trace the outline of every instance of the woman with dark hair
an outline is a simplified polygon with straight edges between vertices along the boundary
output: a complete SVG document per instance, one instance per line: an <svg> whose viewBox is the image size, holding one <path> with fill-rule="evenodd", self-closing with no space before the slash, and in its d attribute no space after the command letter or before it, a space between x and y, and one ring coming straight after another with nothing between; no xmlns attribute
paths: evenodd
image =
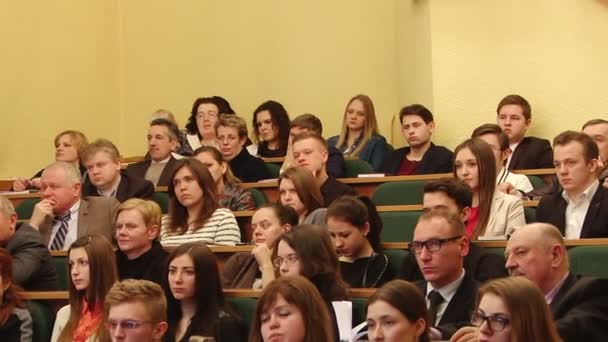
<svg viewBox="0 0 608 342"><path fill-rule="evenodd" d="M221 114L235 114L228 101L221 97L217 96L211 97L200 97L194 101L191 111L190 116L186 125L186 143L182 149L186 151L187 155L191 155L193 151L202 146L210 146L218 148L219 146L216 139L215 124Z"/></svg>
<svg viewBox="0 0 608 342"><path fill-rule="evenodd" d="M388 257L382 253L382 249L380 245L380 235L382 228L382 223L375 206L369 198L365 196L357 198L350 196L343 196L334 201L327 209L327 225L331 239L340 258L340 270L343 278L351 287L360 288L372 288L381 286L395 276Z"/></svg>
<svg viewBox="0 0 608 342"><path fill-rule="evenodd" d="M23 302L17 286L13 284L12 273L12 256L4 249L0 247L0 335L3 341L12 342L27 341L31 341L33 333L32 328L32 319L30 314Z"/></svg>
<svg viewBox="0 0 608 342"><path fill-rule="evenodd" d="M482 239L505 239L513 230L526 224L522 202L518 197L496 190L496 165L493 153L490 146L483 140L476 138L466 140L457 147L454 152L454 166L453 170L454 176L470 186L473 192L472 206L470 215L466 227L466 236L473 240Z"/></svg>
<svg viewBox="0 0 608 342"><path fill-rule="evenodd" d="M69 305L62 307L57 313L51 341L67 342L76 341L80 342L87 341L108 341L110 338L107 331L103 325L103 304L105 296L118 277L114 250L110 242L102 235L89 235L80 238L73 242L68 251L68 257L70 278L69 295Z"/></svg>
<svg viewBox="0 0 608 342"><path fill-rule="evenodd" d="M325 219L326 209L322 208L324 203L320 188L312 174L308 169L299 166L290 168L283 172L278 179L279 197L279 203L292 207L296 212L299 218L299 223L325 225Z"/></svg>
<svg viewBox="0 0 608 342"><path fill-rule="evenodd" d="M339 341L339 334L337 322L337 315L331 302L348 300L347 290L348 286L342 279L339 268L339 261L326 229L316 225L303 224L296 227L279 238L277 246L273 251L273 262L280 277L300 275L306 277L316 286L328 309L332 318L336 341Z"/></svg>
<svg viewBox="0 0 608 342"><path fill-rule="evenodd" d="M251 221L251 228L253 232L253 242L255 245L251 253L247 252L234 253L226 262L223 269L224 286L227 288L251 288L258 289L263 288L275 278L274 272L274 268L271 257L273 248L276 246L276 242L280 235L290 230L298 224L298 217L293 208L279 204L270 203L262 206L253 214Z"/></svg>
<svg viewBox="0 0 608 342"><path fill-rule="evenodd" d="M370 341L399 342L430 342L429 331L428 316L425 298L418 287L412 283L407 282L403 280L394 280L387 283L379 289L369 298L367 308L367 314L368 336Z"/></svg>
<svg viewBox="0 0 608 342"><path fill-rule="evenodd" d="M164 340L168 342L186 342L193 336L213 337L216 342L244 341L246 337L241 322L231 311L224 297L216 258L214 254L206 245L198 243L188 243L176 247L168 257L167 268L167 277L163 285L167 299L168 330Z"/></svg>
<svg viewBox="0 0 608 342"><path fill-rule="evenodd" d="M269 342L274 341L309 342L330 341L333 337L333 333L329 318L329 314L317 289L305 278L297 276L279 278L268 285L258 299L249 337L249 342Z"/></svg>
<svg viewBox="0 0 608 342"><path fill-rule="evenodd" d="M340 150L346 157L356 157L369 163L375 170L379 170L385 155L387 148L387 143L385 138L379 134L374 105L369 96L360 94L350 99L344 112L343 118L342 129L340 135L331 137L327 140L328 146L334 146Z"/></svg>
<svg viewBox="0 0 608 342"><path fill-rule="evenodd" d="M473 325L479 327L478 337L480 341L496 342L509 341L528 341L561 342L562 340L558 334L550 309L543 294L535 284L524 277L508 277L491 281L483 285L479 290L478 294L477 309L472 318Z"/></svg>
<svg viewBox="0 0 608 342"><path fill-rule="evenodd" d="M241 236L239 228L234 215L229 209L219 207L217 189L209 170L198 159L191 158L178 161L168 188L169 198L169 215L163 217L160 236L162 246L175 246L189 242L203 242L207 244L226 245L234 245L240 242Z"/></svg>
<svg viewBox="0 0 608 342"><path fill-rule="evenodd" d="M286 110L283 105L278 102L270 100L263 103L254 111L252 120L253 134L254 132L253 140L257 145L250 145L247 149L251 155L268 158L273 157L284 157L286 153L289 138L290 128L290 119Z"/></svg>
<svg viewBox="0 0 608 342"><path fill-rule="evenodd" d="M217 192L219 196L219 206L235 211L254 210L255 206L254 200L251 191L239 186L240 180L234 176L228 163L218 149L210 146L204 146L195 150L193 156L204 164L208 169L217 187Z"/></svg>

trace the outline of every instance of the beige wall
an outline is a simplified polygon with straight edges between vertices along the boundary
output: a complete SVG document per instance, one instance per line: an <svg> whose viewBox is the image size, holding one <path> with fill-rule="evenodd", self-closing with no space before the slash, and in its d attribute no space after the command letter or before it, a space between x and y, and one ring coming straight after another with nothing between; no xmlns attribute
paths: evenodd
<svg viewBox="0 0 608 342"><path fill-rule="evenodd" d="M236 111L249 119L254 108L266 99L280 100L293 116L309 111L322 117L327 137L338 133L345 104L355 93L366 93L374 99L382 132L390 138L392 116L404 105L419 101L432 108L439 126L435 140L452 148L478 124L494 121L495 104L505 94L515 92L526 96L534 106L532 134L549 137L566 128L578 128L585 119L608 116L608 99L605 88L608 71L608 47L605 36L608 31L608 8L598 0L537 0L487 1L467 0L319 1L203 1L119 0L63 1L43 2L25 1L4 3L0 8L0 41L3 47L0 96L3 112L0 121L5 133L0 138L0 178L32 174L52 159L52 137L63 128L79 128L91 138L105 136L117 142L124 156L144 153L146 125L149 114L160 107L174 111L183 125L195 97L206 95L222 95L229 99ZM393 131L395 145L403 145L397 130Z"/></svg>

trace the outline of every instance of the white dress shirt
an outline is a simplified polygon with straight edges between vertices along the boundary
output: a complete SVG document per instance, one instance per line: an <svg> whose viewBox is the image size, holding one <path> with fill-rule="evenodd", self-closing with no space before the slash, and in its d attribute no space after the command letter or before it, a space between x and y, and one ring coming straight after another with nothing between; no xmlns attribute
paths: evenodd
<svg viewBox="0 0 608 342"><path fill-rule="evenodd" d="M599 186L599 180L595 180L585 191L575 198L571 198L566 191L562 191L562 197L566 200L567 204L565 215L565 239L579 239L580 237L585 218L592 199L596 192Z"/></svg>
<svg viewBox="0 0 608 342"><path fill-rule="evenodd" d="M79 200L69 209L70 213L70 218L68 222L68 230L65 237L63 250L68 250L71 245L78 237L77 235L78 231L78 217L81 200ZM55 222L52 228L51 233L50 239L48 245L49 249L51 246L56 234L61 226L61 222Z"/></svg>
<svg viewBox="0 0 608 342"><path fill-rule="evenodd" d="M513 155L516 149L520 142L518 142L516 143L510 144L509 147L512 152L509 156L506 162L505 166L508 170Z"/></svg>

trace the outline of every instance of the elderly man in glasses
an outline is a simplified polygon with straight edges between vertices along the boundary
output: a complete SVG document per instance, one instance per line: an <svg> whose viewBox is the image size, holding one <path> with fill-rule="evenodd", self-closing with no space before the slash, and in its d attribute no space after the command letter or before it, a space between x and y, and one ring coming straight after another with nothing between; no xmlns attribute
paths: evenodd
<svg viewBox="0 0 608 342"><path fill-rule="evenodd" d="M478 285L471 275L467 274L463 268L464 258L469 252L469 242L464 233L465 227L459 216L445 209L434 209L423 214L419 219L414 232L413 240L409 245L410 252L415 255L419 267L425 280L416 283L425 295L429 312L432 340L442 340L449 339L457 329L470 324L470 314L474 308Z"/></svg>
<svg viewBox="0 0 608 342"><path fill-rule="evenodd" d="M167 330L167 302L163 291L158 284L145 280L128 279L123 281L115 283L106 295L105 302L106 314L105 323L112 341L136 342L141 341L162 341L164 335Z"/></svg>

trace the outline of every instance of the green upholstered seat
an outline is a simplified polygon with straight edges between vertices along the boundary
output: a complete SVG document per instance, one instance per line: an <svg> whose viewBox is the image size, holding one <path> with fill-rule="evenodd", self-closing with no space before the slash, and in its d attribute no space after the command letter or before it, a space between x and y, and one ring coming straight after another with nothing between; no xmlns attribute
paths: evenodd
<svg viewBox="0 0 608 342"><path fill-rule="evenodd" d="M366 298L356 297L350 299L352 303L353 321L353 327L361 323L366 320L367 308L367 303L368 299Z"/></svg>
<svg viewBox="0 0 608 342"><path fill-rule="evenodd" d="M608 278L608 246L577 246L579 247L574 247L568 250L570 261L570 269L573 274L590 275L604 278Z"/></svg>
<svg viewBox="0 0 608 342"><path fill-rule="evenodd" d="M381 234L381 242L396 242L411 241L413 236L413 232L419 217L422 213L421 211L399 211L397 212L380 212L379 214L383 224L383 228Z"/></svg>
<svg viewBox="0 0 608 342"><path fill-rule="evenodd" d="M399 181L397 182L391 182L380 184L373 193L372 200L377 205L414 205L422 203L423 195L423 190L425 181Z"/></svg>
<svg viewBox="0 0 608 342"><path fill-rule="evenodd" d="M534 189L539 189L545 186L545 182L543 180L540 176L532 175L527 175L527 176L531 183Z"/></svg>
<svg viewBox="0 0 608 342"><path fill-rule="evenodd" d="M484 247L484 250L490 253L493 253L504 257L505 248L503 247Z"/></svg>
<svg viewBox="0 0 608 342"><path fill-rule="evenodd" d="M400 273L400 270L402 265L404 261L408 256L409 255L409 251L405 250L395 249L388 249L383 251L390 261L393 272L396 275Z"/></svg>
<svg viewBox="0 0 608 342"><path fill-rule="evenodd" d="M52 256L51 261L52 266L55 268L57 276L57 282L59 289L63 291L67 291L69 287L69 270L67 256Z"/></svg>
<svg viewBox="0 0 608 342"><path fill-rule="evenodd" d="M168 193L166 192L158 192L158 191L154 193L154 197L153 199L160 207L163 214L164 214L168 213L169 197Z"/></svg>
<svg viewBox="0 0 608 342"><path fill-rule="evenodd" d="M260 190L256 188L250 188L249 190L251 191L254 201L256 208L258 208L263 205L267 203L268 201L264 193Z"/></svg>
<svg viewBox="0 0 608 342"><path fill-rule="evenodd" d="M525 219L526 223L532 223L537 221L536 218L536 208L534 207L525 207L524 210Z"/></svg>
<svg viewBox="0 0 608 342"><path fill-rule="evenodd" d="M275 163L271 163L267 162L265 164L269 172L270 172L271 178L278 178L280 174L280 171L281 165Z"/></svg>
<svg viewBox="0 0 608 342"><path fill-rule="evenodd" d="M360 174L368 174L376 172L371 165L364 160L356 159L345 159L345 171L346 169L345 176L347 178L356 178Z"/></svg>
<svg viewBox="0 0 608 342"><path fill-rule="evenodd" d="M33 212L34 207L40 200L40 198L25 198L15 209L18 219L26 220L30 218Z"/></svg>
<svg viewBox="0 0 608 342"><path fill-rule="evenodd" d="M46 342L50 341L55 320L55 316L50 308L47 303L35 301L29 301L28 304L28 309L32 318L33 328L33 335L32 342ZM0 340L2 340L1 336Z"/></svg>
<svg viewBox="0 0 608 342"><path fill-rule="evenodd" d="M256 298L244 297L229 297L227 299L230 306L239 316L244 322L248 330L252 323L255 312L257 300Z"/></svg>

